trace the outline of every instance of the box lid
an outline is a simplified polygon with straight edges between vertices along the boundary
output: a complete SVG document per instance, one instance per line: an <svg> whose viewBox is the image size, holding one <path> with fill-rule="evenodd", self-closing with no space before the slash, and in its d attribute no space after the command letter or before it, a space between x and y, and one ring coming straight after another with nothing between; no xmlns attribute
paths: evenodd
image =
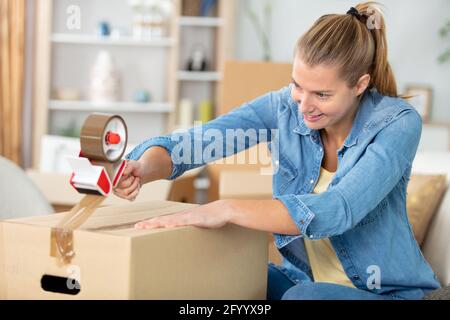
<svg viewBox="0 0 450 320"><path fill-rule="evenodd" d="M140 221L149 219L157 216L161 216L176 213L191 208L196 207L197 205L164 201L149 201L151 202L131 203L126 205L103 207L98 208L76 231L84 231L108 233L123 236L132 237L146 234L161 231L164 229L142 230L138 230L134 229L134 224ZM51 228L56 227L61 220L70 213L62 213L43 216L6 220L5 223L16 223L34 226Z"/></svg>

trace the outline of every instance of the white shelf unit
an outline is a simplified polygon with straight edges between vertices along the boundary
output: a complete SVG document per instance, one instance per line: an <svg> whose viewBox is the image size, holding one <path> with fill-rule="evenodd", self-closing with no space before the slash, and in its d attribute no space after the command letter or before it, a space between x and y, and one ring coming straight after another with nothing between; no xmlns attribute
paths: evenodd
<svg viewBox="0 0 450 320"><path fill-rule="evenodd" d="M123 116L129 127L129 144L133 145L151 136L168 133L177 128L178 103L183 98L192 98L197 102L205 98L213 100L215 104L218 100L218 87L222 77L224 61L233 57L233 32L234 0L217 0L217 15L212 17L183 16L183 6L187 0L173 0L174 10L168 26L168 31L164 37L150 40L138 40L130 36L131 32L126 32L120 37L103 37L97 36L98 21L108 21L112 27L131 29L132 15L127 0L77 0L75 4L81 8L81 29L69 30L67 26L68 8L74 4L72 0L40 0L36 6L36 28L37 40L35 48L35 94L34 98L35 112L33 128L33 169L39 169L40 165L43 140L51 137L52 141L58 138L60 132L65 132L68 125L80 127L88 114L92 112L118 113ZM88 100L89 79L88 74L98 52L103 49L110 51L115 59L122 74L122 95L117 103L95 104ZM186 59L189 55L191 43L200 43L209 47L208 52L211 63L208 72L185 72ZM82 93L79 101L69 101L59 100L52 94L55 88L77 88ZM132 102L135 92L144 89L150 91L151 103L138 103ZM61 136L62 143L71 139Z"/></svg>
<svg viewBox="0 0 450 320"><path fill-rule="evenodd" d="M180 101L185 99L192 100L194 107L194 122L198 121L200 116L200 103L206 100L213 103L212 117L214 117L219 107L220 88L225 62L233 58L234 52L234 30L235 0L218 0L213 16L207 17L193 16L186 14L185 5L191 6L195 1L187 0L177 0L178 8L178 16L174 22L174 36L179 46L173 58L175 62L174 75L173 100L177 102L175 116L172 120L173 128L184 130L192 126L192 124L180 122ZM188 63L194 48L201 46L207 58L207 71L198 72L188 71ZM195 184L197 191L197 203L205 203L207 199L207 190L209 183L206 172L202 171ZM193 10L188 10L191 15Z"/></svg>
<svg viewBox="0 0 450 320"><path fill-rule="evenodd" d="M75 44L98 45L123 46L153 47L169 47L174 45L174 39L170 38L166 38L147 40L140 40L130 37L122 37L118 38L112 37L103 37L94 35L84 34L74 34L56 33L51 35L51 41L56 44Z"/></svg>
<svg viewBox="0 0 450 320"><path fill-rule="evenodd" d="M223 26L224 23L222 18L208 17L199 17L185 16L181 16L179 20L179 25L182 26L204 27L219 27Z"/></svg>
<svg viewBox="0 0 450 320"><path fill-rule="evenodd" d="M233 57L234 46L233 45L234 31L233 26L235 10L235 0L218 0L217 5L212 16L186 16L183 6L190 5L190 0L179 0L179 12L175 27L178 31L175 34L180 47L177 53L177 68L175 76L176 83L174 100L178 102L176 106L177 110L176 114L179 114L180 101L186 99L191 100L194 106L194 113L193 117L194 121L199 121L200 113L199 107L200 103L206 100L212 102L214 109L212 113L214 118L218 107L220 91L220 84L223 77L223 69L226 60ZM206 56L208 66L206 71L197 72L188 70L187 66L193 51L197 47L201 47ZM190 125L186 123L181 123L179 117L174 118L174 127L186 127Z"/></svg>
<svg viewBox="0 0 450 320"><path fill-rule="evenodd" d="M34 136L33 168L38 169L47 163L46 159L56 155L42 148L49 144L44 143L49 139L53 141L59 137L61 141L58 145L68 144L71 138L66 135L73 135L80 130L85 118L92 112L100 112L118 114L124 118L128 127L129 145L134 145L150 137L170 132L170 119L175 109L175 103L170 92L173 52L177 50L177 40L172 36L174 16L170 18L166 34L162 37L142 40L134 38L132 34L133 13L128 0L80 0L75 3L71 0L41 0L37 6L37 35L36 56L39 78L35 78L38 93L35 99L36 110ZM90 73L100 50L110 51L119 72L121 85L118 101L110 103L94 103L89 101ZM112 28L118 28L123 34L119 37L98 35L99 21L107 21ZM70 28L67 23L69 16L68 7L78 6L81 13L81 22L78 28ZM59 100L55 90L67 88L78 90L80 99L75 101ZM139 103L133 101L138 91L147 90L150 94L150 103Z"/></svg>
<svg viewBox="0 0 450 320"><path fill-rule="evenodd" d="M203 72L183 71L179 71L178 74L178 80L183 81L193 81L206 82L210 82L221 81L223 75L219 72L215 72L207 71Z"/></svg>
<svg viewBox="0 0 450 320"><path fill-rule="evenodd" d="M104 112L140 113L169 113L173 111L173 106L169 103L147 103L125 102L111 102L99 103L88 101L76 101L54 100L49 101L49 110L67 111Z"/></svg>

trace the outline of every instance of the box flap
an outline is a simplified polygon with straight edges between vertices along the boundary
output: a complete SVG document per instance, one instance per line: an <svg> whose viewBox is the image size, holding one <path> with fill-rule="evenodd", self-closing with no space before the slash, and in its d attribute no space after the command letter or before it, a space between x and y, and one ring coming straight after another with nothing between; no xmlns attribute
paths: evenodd
<svg viewBox="0 0 450 320"><path fill-rule="evenodd" d="M196 205L164 201L150 201L152 202L132 203L125 205L105 207L98 208L78 230L95 231L105 231L129 229L133 229L135 223L144 220L159 216L166 215L182 211L196 206ZM51 228L56 226L68 213L62 213L50 215L8 220L5 222L19 223L36 226L47 227ZM126 235L122 231L121 235Z"/></svg>

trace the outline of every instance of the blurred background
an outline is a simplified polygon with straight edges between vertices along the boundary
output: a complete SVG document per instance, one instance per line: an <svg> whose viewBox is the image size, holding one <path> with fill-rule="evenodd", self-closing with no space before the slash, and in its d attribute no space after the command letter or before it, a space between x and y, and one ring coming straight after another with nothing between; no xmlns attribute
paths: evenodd
<svg viewBox="0 0 450 320"><path fill-rule="evenodd" d="M71 172L66 159L68 155L79 155L79 131L88 114L95 111L121 114L129 127L129 150L146 138L169 133L176 129L190 127L196 122L206 122L269 90L276 90L289 83L291 62L296 41L320 16L329 13L344 13L357 2L344 0L108 0L0 0L2 20L0 34L0 154L26 170L48 181L48 175L67 175ZM450 34L450 0L382 0L386 20L390 61L397 79L400 92L413 95L411 102L423 116L424 128L419 152L448 152L450 145ZM203 203L218 198L220 169L199 170L192 179L194 191L188 198L193 202Z"/></svg>

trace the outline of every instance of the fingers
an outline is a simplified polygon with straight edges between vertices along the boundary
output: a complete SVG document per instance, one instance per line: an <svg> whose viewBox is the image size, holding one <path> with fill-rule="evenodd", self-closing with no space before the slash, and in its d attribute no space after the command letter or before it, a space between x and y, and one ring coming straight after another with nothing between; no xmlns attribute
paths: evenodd
<svg viewBox="0 0 450 320"><path fill-rule="evenodd" d="M138 178L134 178L134 180L129 187L124 189L124 193L129 196L130 195L136 190L139 190L140 186L140 179Z"/></svg>
<svg viewBox="0 0 450 320"><path fill-rule="evenodd" d="M167 226L167 221L162 221L161 218L154 218L149 220L140 222L135 225L135 228L138 229L142 230L149 229L166 228Z"/></svg>
<svg viewBox="0 0 450 320"><path fill-rule="evenodd" d="M142 221L135 224L135 229L139 229L142 230L146 229L157 228L162 227L156 219L150 219L152 220Z"/></svg>
<svg viewBox="0 0 450 320"><path fill-rule="evenodd" d="M122 174L122 176L126 177L127 176L131 175L133 171L135 168L135 162L133 161L127 161L126 166Z"/></svg>
<svg viewBox="0 0 450 320"><path fill-rule="evenodd" d="M123 179L122 178L116 188L121 189L125 189L130 187L134 181L135 179L135 177L130 175L130 176L127 177Z"/></svg>
<svg viewBox="0 0 450 320"><path fill-rule="evenodd" d="M114 193L119 197L127 200L134 201L140 190L141 186L140 182L140 178L138 178L130 176L130 177L126 179L127 180L122 183L124 183L124 187L118 187L114 189Z"/></svg>
<svg viewBox="0 0 450 320"><path fill-rule="evenodd" d="M139 222L135 224L135 228L143 230L146 229L169 228L173 228L188 225L189 223L189 215L186 213L177 213L179 214L167 215L169 216L159 217L153 218L149 220Z"/></svg>
<svg viewBox="0 0 450 320"><path fill-rule="evenodd" d="M128 199L128 200L133 201L135 201L136 198L139 193L140 189L140 186L136 188L133 192L129 194Z"/></svg>

